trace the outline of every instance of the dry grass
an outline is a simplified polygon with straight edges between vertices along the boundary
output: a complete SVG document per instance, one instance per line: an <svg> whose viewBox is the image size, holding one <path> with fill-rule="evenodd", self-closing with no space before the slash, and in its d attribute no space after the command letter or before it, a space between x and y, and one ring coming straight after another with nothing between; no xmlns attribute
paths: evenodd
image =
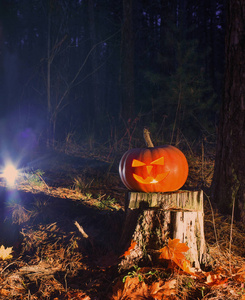
<svg viewBox="0 0 245 300"><path fill-rule="evenodd" d="M118 174L110 168L110 164L118 164L118 158L109 160L105 152L101 160L108 162L104 179L101 170L97 177L93 168L79 171L68 168L57 173L53 171L53 176L47 183L44 175L40 185L23 180L19 182L15 189L24 195L29 195L36 205L30 207L23 201L10 207L13 220L20 228L22 240L14 245L14 259L10 261L0 261L0 299L95 299L108 299L113 286L117 280L123 280L117 272L118 257L113 251L113 238L107 236L106 231L110 231L113 237L117 236L121 228L121 221L114 212L118 210L123 210L124 190L120 182ZM232 229L232 242L230 250L231 217L222 215L211 207L208 197L214 166L213 156L195 155L191 153L188 157L190 170L186 188L195 189L204 189L207 194L205 198L205 236L208 244L211 261L206 272L212 272L220 277L217 284L207 284L204 279L185 274L175 270L167 270L162 267L154 266L150 268L155 275L146 277L149 283L160 280L176 279L176 292L173 299L232 299L236 300L245 298L244 286L245 276L242 271L238 272L245 264L245 229L243 224L235 223ZM74 224L73 216L77 213L80 217L77 222L82 224L90 239L85 239L79 232ZM75 156L81 154L85 159L87 151L80 149L66 149L67 153L73 152ZM108 199L116 199L110 202L113 206L110 210L102 201ZM93 159L99 160L99 154L93 153ZM2 180L0 184L1 190L6 187ZM226 282L222 283L223 278L227 278ZM61 215L64 210L67 214ZM86 206L94 212L87 210Z"/></svg>

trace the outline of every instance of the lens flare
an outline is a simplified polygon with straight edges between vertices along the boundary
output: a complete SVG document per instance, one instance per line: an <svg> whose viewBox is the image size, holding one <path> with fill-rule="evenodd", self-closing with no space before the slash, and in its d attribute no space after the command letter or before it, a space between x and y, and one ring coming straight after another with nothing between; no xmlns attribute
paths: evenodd
<svg viewBox="0 0 245 300"><path fill-rule="evenodd" d="M14 165L10 164L8 164L5 168L3 172L3 176L6 180L8 185L11 186L13 186L15 183L16 178L18 174L18 170L16 169Z"/></svg>

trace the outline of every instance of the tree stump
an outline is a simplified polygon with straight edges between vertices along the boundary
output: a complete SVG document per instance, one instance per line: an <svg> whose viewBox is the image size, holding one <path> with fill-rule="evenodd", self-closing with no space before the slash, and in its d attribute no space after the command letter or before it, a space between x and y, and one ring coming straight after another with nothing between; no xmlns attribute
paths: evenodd
<svg viewBox="0 0 245 300"><path fill-rule="evenodd" d="M193 267L200 269L200 266L206 263L207 258L204 231L203 191L179 191L166 193L155 193L129 192L125 202L125 210L126 214L124 226L120 242L120 248L127 250L132 240L137 244L124 259L120 262L120 269L127 269L131 267L147 256L147 254L163 247L167 238L179 239L181 243L186 243L189 249L185 257L191 262Z"/></svg>

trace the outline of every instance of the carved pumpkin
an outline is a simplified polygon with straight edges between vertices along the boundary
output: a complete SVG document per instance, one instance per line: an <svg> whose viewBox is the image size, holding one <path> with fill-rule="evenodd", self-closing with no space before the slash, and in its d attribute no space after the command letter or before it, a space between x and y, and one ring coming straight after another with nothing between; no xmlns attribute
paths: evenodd
<svg viewBox="0 0 245 300"><path fill-rule="evenodd" d="M128 150L121 159L119 166L119 171L121 179L125 186L130 190L145 192L166 192L175 191L181 188L184 184L188 175L188 164L185 156L180 150L173 146L167 146L154 147L153 148L137 149Z"/></svg>

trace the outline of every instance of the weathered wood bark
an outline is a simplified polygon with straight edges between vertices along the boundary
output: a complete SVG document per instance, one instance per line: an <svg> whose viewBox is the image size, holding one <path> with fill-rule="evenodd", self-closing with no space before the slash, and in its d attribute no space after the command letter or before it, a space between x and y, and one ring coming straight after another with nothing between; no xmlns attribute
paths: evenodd
<svg viewBox="0 0 245 300"><path fill-rule="evenodd" d="M231 213L231 207L235 202L235 215L238 220L245 221L245 138L245 86L244 82L245 74L245 45L244 41L245 23L245 1L240 1L228 0L227 5L228 10L227 13L226 45L226 59L225 80L224 99L221 112L217 144L215 165L212 188L212 199L223 213Z"/></svg>
<svg viewBox="0 0 245 300"><path fill-rule="evenodd" d="M120 243L121 249L127 249L133 239L137 244L136 247L131 250L130 254L123 259L120 265L120 269L126 269L136 264L150 253L163 247L168 238L176 239L180 239L180 242L188 244L189 249L185 257L191 261L192 265L199 269L201 265L206 263L206 248L204 232L203 191L177 191L169 193L142 193L130 192L126 201L126 217Z"/></svg>

